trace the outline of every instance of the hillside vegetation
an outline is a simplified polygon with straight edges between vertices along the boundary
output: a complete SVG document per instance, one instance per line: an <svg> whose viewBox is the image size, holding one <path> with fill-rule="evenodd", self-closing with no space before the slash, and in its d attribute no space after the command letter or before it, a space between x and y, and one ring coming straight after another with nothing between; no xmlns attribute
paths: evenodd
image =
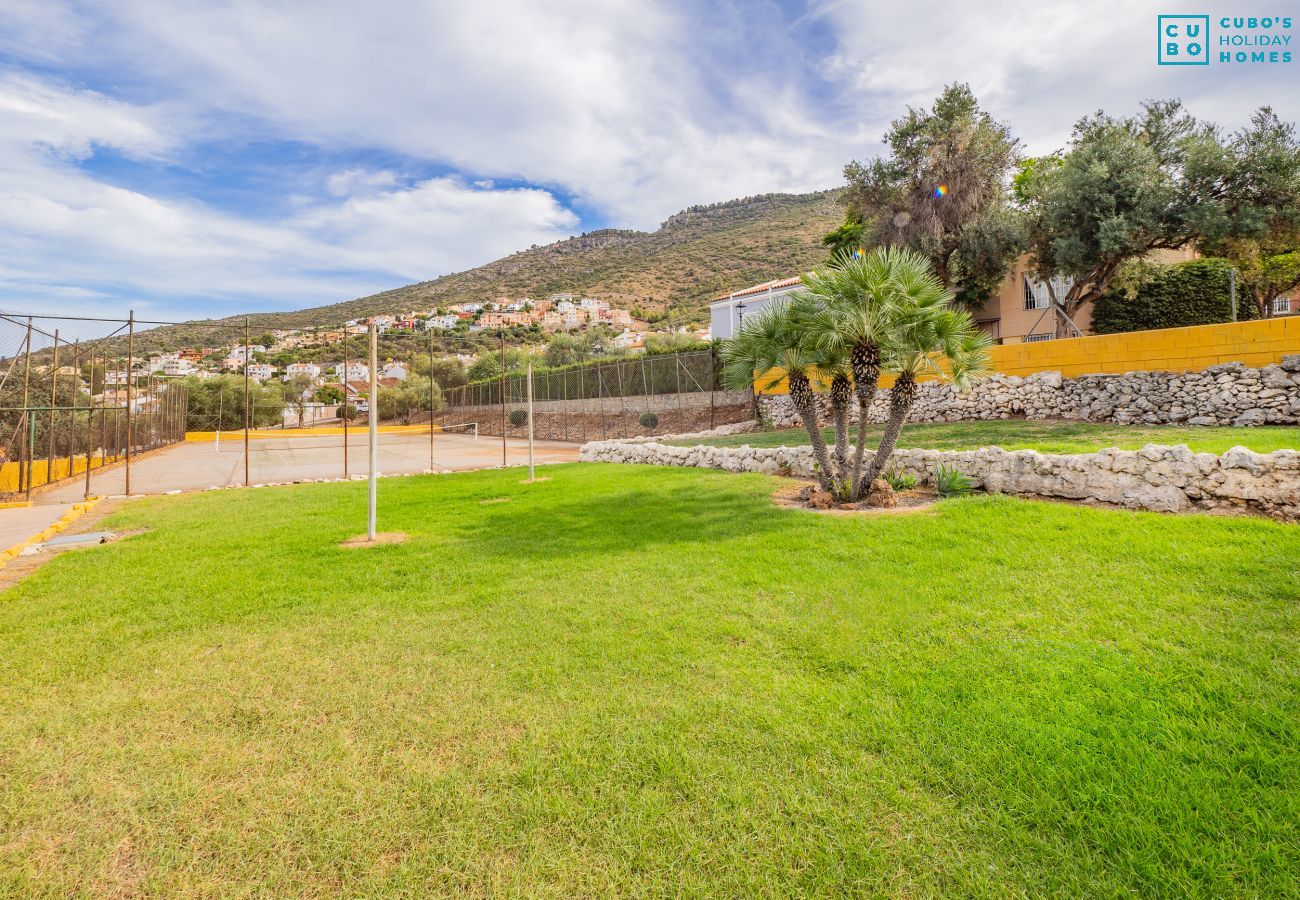
<svg viewBox="0 0 1300 900"><path fill-rule="evenodd" d="M563 291L603 298L615 306L649 314L664 313L670 325L707 321L707 303L719 294L808 269L827 257L820 238L843 219L835 190L803 194L769 194L687 209L668 218L655 232L606 229L521 251L483 266L353 300L297 311L252 315L253 328L331 326L357 317L508 297L540 297ZM146 349L203 340L203 330L175 326L155 329L140 339ZM243 316L221 321L242 324Z"/></svg>

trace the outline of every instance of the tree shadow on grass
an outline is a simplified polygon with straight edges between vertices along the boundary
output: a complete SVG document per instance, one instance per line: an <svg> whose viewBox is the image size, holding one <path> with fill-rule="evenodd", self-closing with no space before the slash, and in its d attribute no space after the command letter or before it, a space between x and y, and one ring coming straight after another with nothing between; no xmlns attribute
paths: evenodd
<svg viewBox="0 0 1300 900"><path fill-rule="evenodd" d="M649 485L643 472L604 491L577 495L533 509L527 498L480 508L481 512L462 527L459 536L468 553L531 561L554 561L558 558L644 551L668 545L697 545L743 539L758 539L793 527L791 514L771 504L769 485L756 492L745 476L710 473L679 480L675 472Z"/></svg>

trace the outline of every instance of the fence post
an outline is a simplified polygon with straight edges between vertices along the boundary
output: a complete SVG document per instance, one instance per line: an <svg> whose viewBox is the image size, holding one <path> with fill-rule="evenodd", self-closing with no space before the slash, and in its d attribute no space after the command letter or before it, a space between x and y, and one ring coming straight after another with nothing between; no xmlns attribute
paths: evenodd
<svg viewBox="0 0 1300 900"><path fill-rule="evenodd" d="M250 319L246 315L244 332L245 342L243 347L244 373L244 464L245 486L251 485L249 444L250 438L250 374L251 356L249 348L251 335L250 330Z"/></svg>
<svg viewBox="0 0 1300 900"><path fill-rule="evenodd" d="M534 451L533 447L534 439L533 406L533 369L531 359L527 366L527 390L528 444L529 483L534 481Z"/></svg>
<svg viewBox="0 0 1300 900"><path fill-rule="evenodd" d="M507 423L506 388L507 383L506 374L506 357L505 334L502 330L500 337L501 381L500 380L501 402L502 450L502 467L507 465Z"/></svg>
<svg viewBox="0 0 1300 900"><path fill-rule="evenodd" d="M131 475L133 432L133 415L134 385L133 362L134 313L132 309L129 314L128 327L128 356L126 368L127 390L125 448L125 492L128 497L131 493Z"/></svg>
<svg viewBox="0 0 1300 900"><path fill-rule="evenodd" d="M377 438L378 416L378 373L377 326L372 322L369 327L369 360L370 376L368 406L368 451L369 463L367 536L372 543L376 538L377 500Z"/></svg>
<svg viewBox="0 0 1300 900"><path fill-rule="evenodd" d="M710 407L710 430L715 429L715 391L716 377L714 348L710 346L709 355L709 371L708 375L709 379Z"/></svg>
<svg viewBox="0 0 1300 900"><path fill-rule="evenodd" d="M676 377L677 399L679 415L678 430L685 428L681 373L681 365L680 354L673 354L675 379Z"/></svg>
<svg viewBox="0 0 1300 900"><path fill-rule="evenodd" d="M70 418L70 424L68 436L68 475L71 479L75 474L75 441L77 400L79 396L80 378L80 361L79 338L74 341L73 358L73 367L74 373L72 382L74 389L71 404L72 408L69 414Z"/></svg>
<svg viewBox="0 0 1300 900"><path fill-rule="evenodd" d="M29 425L32 415L29 406L30 367L31 361L32 319L29 315L28 319L25 352L23 398L23 417L20 421L20 427ZM19 440L21 457L25 457L25 479L23 468L20 464L20 488L25 488L27 500L30 500L32 459L27 441L20 434Z"/></svg>
<svg viewBox="0 0 1300 900"><path fill-rule="evenodd" d="M29 468L30 470L31 461L34 457L36 438L35 417L29 415L29 435L28 439L29 449ZM32 476L29 470L27 489L27 498L30 502L32 484Z"/></svg>
<svg viewBox="0 0 1300 900"><path fill-rule="evenodd" d="M603 376L601 372L602 366L598 363L596 367L598 394L599 417L601 422L602 440L608 440L608 431L606 418L604 412Z"/></svg>
<svg viewBox="0 0 1300 900"><path fill-rule="evenodd" d="M51 369L50 402L46 464L47 468L45 481L46 485L54 480L54 460L56 448L56 423L55 408L57 404L57 388L59 337L59 328L54 329Z"/></svg>
<svg viewBox="0 0 1300 900"><path fill-rule="evenodd" d="M429 329L429 471L433 472L433 329ZM428 321L425 321L425 326L429 325Z"/></svg>
<svg viewBox="0 0 1300 900"><path fill-rule="evenodd" d="M626 407L625 402L625 393L622 378L622 374L623 362L616 362L615 364L618 386L620 403L619 407L620 413L616 437L624 437L623 430L625 426Z"/></svg>
<svg viewBox="0 0 1300 900"><path fill-rule="evenodd" d="M349 450L348 445L349 415L347 390L349 381L348 376L347 331L346 324L342 330L342 360L343 372L341 380L343 389L342 412L344 441L343 446L343 471L344 479L349 479Z"/></svg>

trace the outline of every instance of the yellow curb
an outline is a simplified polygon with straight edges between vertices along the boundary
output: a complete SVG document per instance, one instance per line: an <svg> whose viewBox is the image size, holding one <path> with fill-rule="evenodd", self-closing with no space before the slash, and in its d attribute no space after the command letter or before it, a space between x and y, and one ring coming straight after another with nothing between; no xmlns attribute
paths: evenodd
<svg viewBox="0 0 1300 900"><path fill-rule="evenodd" d="M39 533L0 552L0 569L25 549L33 545L47 540L61 532L100 502L101 498L95 497L82 502L76 503L56 521Z"/></svg>
<svg viewBox="0 0 1300 900"><path fill-rule="evenodd" d="M0 509L21 508L28 508L32 506L32 501L28 500L24 501L12 501L0 502Z"/></svg>

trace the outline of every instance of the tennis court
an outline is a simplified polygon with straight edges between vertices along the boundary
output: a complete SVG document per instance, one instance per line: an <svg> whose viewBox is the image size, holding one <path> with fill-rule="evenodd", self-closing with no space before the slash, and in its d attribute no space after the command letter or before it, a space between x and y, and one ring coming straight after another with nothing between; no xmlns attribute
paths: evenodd
<svg viewBox="0 0 1300 900"><path fill-rule="evenodd" d="M243 434L234 431L220 439L189 440L143 454L131 462L130 493L141 494L196 490L237 485L337 479L347 477L365 476L368 472L368 447L366 430L360 428L345 438L341 435L285 432L274 435L260 434L248 442L247 475ZM437 430L431 437L427 427L419 430L378 434L378 469L384 475L469 470L502 465L502 438ZM71 479L35 494L32 499L39 504L72 502L86 495L111 496L127 493L125 465L119 464L92 472L89 484L82 478ZM533 451L537 463L576 461L579 444L536 440ZM527 465L527 441L510 437L504 445L507 465Z"/></svg>

